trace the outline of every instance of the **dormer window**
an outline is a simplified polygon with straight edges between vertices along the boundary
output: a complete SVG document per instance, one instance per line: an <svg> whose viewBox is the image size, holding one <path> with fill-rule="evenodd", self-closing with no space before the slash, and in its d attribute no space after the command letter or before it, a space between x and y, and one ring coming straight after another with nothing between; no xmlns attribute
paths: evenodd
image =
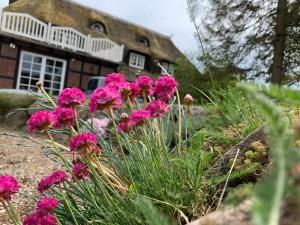
<svg viewBox="0 0 300 225"><path fill-rule="evenodd" d="M170 63L166 62L162 62L162 64L161 64L164 69L169 73L167 74L174 75L174 65ZM167 75L165 71L163 70L161 70L161 74L163 75Z"/></svg>
<svg viewBox="0 0 300 225"><path fill-rule="evenodd" d="M145 65L145 61L146 57L143 55L137 53L131 52L130 55L129 62L129 66L135 68L140 69L144 69Z"/></svg>
<svg viewBox="0 0 300 225"><path fill-rule="evenodd" d="M142 36L139 40L140 43L147 47L149 47L149 42L147 38L143 37Z"/></svg>
<svg viewBox="0 0 300 225"><path fill-rule="evenodd" d="M104 24L103 24L100 22L93 22L91 25L91 29L97 32L102 33L106 33L106 30Z"/></svg>

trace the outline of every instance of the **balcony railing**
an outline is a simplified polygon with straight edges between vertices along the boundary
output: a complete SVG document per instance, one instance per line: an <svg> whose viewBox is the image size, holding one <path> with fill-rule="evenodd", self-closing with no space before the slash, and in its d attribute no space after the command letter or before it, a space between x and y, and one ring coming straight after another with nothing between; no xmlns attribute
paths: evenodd
<svg viewBox="0 0 300 225"><path fill-rule="evenodd" d="M121 62L123 58L124 45L120 45L108 39L102 38L93 38L89 35L85 35L73 28L68 27L64 27L54 26L50 23L45 23L37 19L30 15L22 13L6 12L0 10L0 31L12 34L48 44L54 46L72 51L79 52L84 52L96 57L116 62Z"/></svg>

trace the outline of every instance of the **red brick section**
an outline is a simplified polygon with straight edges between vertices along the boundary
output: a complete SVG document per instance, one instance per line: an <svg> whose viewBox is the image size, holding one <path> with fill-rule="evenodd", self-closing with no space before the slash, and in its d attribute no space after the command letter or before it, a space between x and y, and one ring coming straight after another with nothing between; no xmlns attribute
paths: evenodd
<svg viewBox="0 0 300 225"><path fill-rule="evenodd" d="M11 59L9 59L1 58L1 55L0 57L0 76L4 76L9 78L13 78L15 77L15 73L16 61Z"/></svg>
<svg viewBox="0 0 300 225"><path fill-rule="evenodd" d="M89 79L91 76L86 74L83 74L81 86L81 89L86 90L87 88L88 83Z"/></svg>
<svg viewBox="0 0 300 225"><path fill-rule="evenodd" d="M84 63L84 70L83 68L84 73L89 73L94 75L98 75L99 67L97 64L88 63Z"/></svg>
<svg viewBox="0 0 300 225"><path fill-rule="evenodd" d="M107 76L109 74L114 72L114 69L109 67L106 67L102 66L101 69L100 75L103 76Z"/></svg>
<svg viewBox="0 0 300 225"><path fill-rule="evenodd" d="M80 73L70 72L70 70L68 74L67 85L65 86L70 87L78 87L79 89L80 81Z"/></svg>
<svg viewBox="0 0 300 225"><path fill-rule="evenodd" d="M0 76L0 89L12 89L14 85L14 80L2 78Z"/></svg>
<svg viewBox="0 0 300 225"><path fill-rule="evenodd" d="M69 65L69 69L76 71L81 72L82 62L80 60L74 59L76 60L70 60Z"/></svg>
<svg viewBox="0 0 300 225"><path fill-rule="evenodd" d="M18 51L17 47L15 48L10 48L10 45L6 43L2 43L1 48L1 55L3 56L15 58L17 57L17 53Z"/></svg>

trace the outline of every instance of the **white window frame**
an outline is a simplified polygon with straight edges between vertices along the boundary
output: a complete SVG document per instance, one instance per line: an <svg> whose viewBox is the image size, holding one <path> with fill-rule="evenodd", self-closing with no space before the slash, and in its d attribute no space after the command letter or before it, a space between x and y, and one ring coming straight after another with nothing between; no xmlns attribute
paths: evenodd
<svg viewBox="0 0 300 225"><path fill-rule="evenodd" d="M161 64L161 65L168 73L168 74L172 75L174 75L174 64L163 61ZM161 69L161 74L163 75L167 75L167 74L163 69Z"/></svg>
<svg viewBox="0 0 300 225"><path fill-rule="evenodd" d="M31 56L41 57L42 59L41 65L41 69L39 81L42 82L43 85L44 83L46 71L46 65L47 59L51 60L60 61L63 63L61 79L60 84L59 92L61 92L63 90L64 86L66 71L66 67L67 61L59 58L52 57L45 55L35 53L27 51L22 51L20 55L19 66L17 84L17 89L20 89L21 81L21 74L22 70L23 58L24 54L33 55ZM52 87L49 89L52 90ZM30 71L32 71L31 69ZM30 87L30 84L29 85Z"/></svg>
<svg viewBox="0 0 300 225"><path fill-rule="evenodd" d="M145 66L145 62L146 58L145 56L137 53L131 52L130 55L129 62L129 66L134 68L141 69L143 70Z"/></svg>

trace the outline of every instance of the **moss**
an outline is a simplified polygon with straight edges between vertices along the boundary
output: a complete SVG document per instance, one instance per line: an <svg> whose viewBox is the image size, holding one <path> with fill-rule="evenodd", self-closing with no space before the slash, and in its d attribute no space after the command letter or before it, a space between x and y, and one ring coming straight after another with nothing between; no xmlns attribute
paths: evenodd
<svg viewBox="0 0 300 225"><path fill-rule="evenodd" d="M5 115L9 112L16 109L21 108L25 108L30 106L30 105L36 101L36 97L27 95L14 94L6 93L0 93L0 115Z"/></svg>

